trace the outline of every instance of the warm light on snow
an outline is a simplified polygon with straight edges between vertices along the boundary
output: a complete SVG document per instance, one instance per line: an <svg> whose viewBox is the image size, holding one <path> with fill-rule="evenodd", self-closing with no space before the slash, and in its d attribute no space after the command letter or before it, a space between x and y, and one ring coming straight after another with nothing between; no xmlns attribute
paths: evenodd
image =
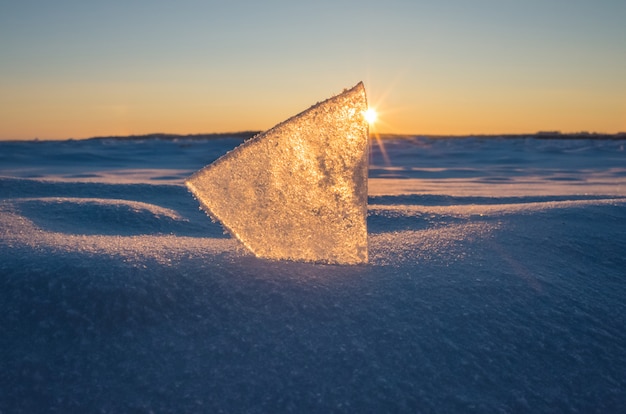
<svg viewBox="0 0 626 414"><path fill-rule="evenodd" d="M376 110L372 108L369 108L363 113L366 120L370 125L375 123L375 122L377 119L377 114Z"/></svg>

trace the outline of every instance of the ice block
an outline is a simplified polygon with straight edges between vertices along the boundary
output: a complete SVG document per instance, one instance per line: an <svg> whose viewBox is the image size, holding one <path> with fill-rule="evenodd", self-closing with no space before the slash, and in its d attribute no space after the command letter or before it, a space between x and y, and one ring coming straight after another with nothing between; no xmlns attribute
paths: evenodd
<svg viewBox="0 0 626 414"><path fill-rule="evenodd" d="M224 227L256 256L269 259L346 264L366 263L368 259L367 227L366 223L369 137L368 125L363 113L368 109L364 85L360 83L338 95L319 103L247 141L187 179L186 184L207 214L222 223Z"/></svg>

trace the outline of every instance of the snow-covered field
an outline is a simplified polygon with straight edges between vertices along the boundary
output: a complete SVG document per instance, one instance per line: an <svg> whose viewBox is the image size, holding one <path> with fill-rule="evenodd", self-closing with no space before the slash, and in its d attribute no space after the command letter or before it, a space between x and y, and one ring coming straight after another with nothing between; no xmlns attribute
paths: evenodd
<svg viewBox="0 0 626 414"><path fill-rule="evenodd" d="M495 412L502 413L625 412L626 401L626 140L440 139L401 137L372 146L369 189L369 265L346 266L266 261L251 256L203 214L182 180L240 143L237 139L189 140L98 140L51 142L0 142L0 413L77 412L93 413L378 412L442 413Z"/></svg>

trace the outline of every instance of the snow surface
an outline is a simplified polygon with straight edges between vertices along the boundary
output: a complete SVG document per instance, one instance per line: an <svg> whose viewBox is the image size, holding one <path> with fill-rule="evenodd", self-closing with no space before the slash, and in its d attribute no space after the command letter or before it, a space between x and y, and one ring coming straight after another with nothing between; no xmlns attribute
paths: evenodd
<svg viewBox="0 0 626 414"><path fill-rule="evenodd" d="M257 412L508 412L621 412L626 405L626 142L617 140L439 139L401 137L372 145L368 221L370 265L340 266L261 260L250 255L205 216L183 184L184 178L241 143L235 139L193 140L98 140L55 142L0 142L0 413L67 412L136 413Z"/></svg>

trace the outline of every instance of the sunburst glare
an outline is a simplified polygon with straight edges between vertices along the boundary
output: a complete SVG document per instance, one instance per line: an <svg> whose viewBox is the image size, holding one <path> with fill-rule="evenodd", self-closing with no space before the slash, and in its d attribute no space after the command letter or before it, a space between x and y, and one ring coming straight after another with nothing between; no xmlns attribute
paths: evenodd
<svg viewBox="0 0 626 414"><path fill-rule="evenodd" d="M363 114L366 120L370 125L374 124L377 118L377 113L375 109L373 108L368 108Z"/></svg>

